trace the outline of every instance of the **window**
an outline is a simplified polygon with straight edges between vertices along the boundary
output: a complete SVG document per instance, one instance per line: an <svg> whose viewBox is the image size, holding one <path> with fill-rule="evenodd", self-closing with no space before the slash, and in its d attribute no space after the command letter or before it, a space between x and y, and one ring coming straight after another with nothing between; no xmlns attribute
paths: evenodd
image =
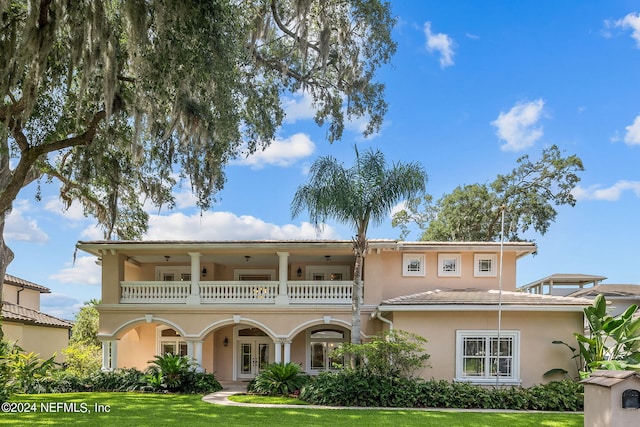
<svg viewBox="0 0 640 427"><path fill-rule="evenodd" d="M461 276L461 254L438 254L438 263L439 267L438 274L440 276Z"/></svg>
<svg viewBox="0 0 640 427"><path fill-rule="evenodd" d="M495 254L474 254L474 276L479 277L495 277L497 274L497 258Z"/></svg>
<svg viewBox="0 0 640 427"><path fill-rule="evenodd" d="M309 333L309 349L310 353L309 362L309 366L311 370L317 372L319 371L335 369L334 364L344 364L344 359L331 357L332 351L337 348L343 343L348 342L348 332L336 329L323 328L325 329L312 329Z"/></svg>
<svg viewBox="0 0 640 427"><path fill-rule="evenodd" d="M456 380L477 383L495 383L497 376L500 383L518 384L520 382L519 375L519 331L500 331L500 344L498 344L498 332L494 330L490 331L456 331Z"/></svg>
<svg viewBox="0 0 640 427"><path fill-rule="evenodd" d="M425 258L423 254L403 254L403 276L425 276Z"/></svg>
<svg viewBox="0 0 640 427"><path fill-rule="evenodd" d="M157 342L158 354L163 355L170 354L183 356L187 356L187 345L186 343L178 332L171 328L163 327L158 327L157 332Z"/></svg>
<svg viewBox="0 0 640 427"><path fill-rule="evenodd" d="M191 281L191 266L157 266L156 269L156 274L157 280L164 281Z"/></svg>

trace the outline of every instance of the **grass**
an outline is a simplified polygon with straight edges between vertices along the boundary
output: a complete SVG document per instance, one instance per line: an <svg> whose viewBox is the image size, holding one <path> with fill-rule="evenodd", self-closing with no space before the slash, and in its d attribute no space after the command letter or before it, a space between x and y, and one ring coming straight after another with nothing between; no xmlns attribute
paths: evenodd
<svg viewBox="0 0 640 427"><path fill-rule="evenodd" d="M29 413L0 413L0 425L17 426L31 425L152 426L178 426L187 425L191 427L216 425L235 426L261 426L294 425L339 427L344 426L440 426L444 425L455 426L497 427L538 426L550 427L583 426L583 416L579 414L549 413L519 413L391 410L315 409L309 407L291 408L264 408L221 406L203 402L200 395L166 395L131 393L69 393L65 394L17 395L12 398L12 402L35 406L36 411ZM64 404L69 410L72 403L76 403L76 410L86 408L90 413L64 412ZM59 408L59 412L43 412L42 408ZM110 412L95 412L95 408L101 408Z"/></svg>

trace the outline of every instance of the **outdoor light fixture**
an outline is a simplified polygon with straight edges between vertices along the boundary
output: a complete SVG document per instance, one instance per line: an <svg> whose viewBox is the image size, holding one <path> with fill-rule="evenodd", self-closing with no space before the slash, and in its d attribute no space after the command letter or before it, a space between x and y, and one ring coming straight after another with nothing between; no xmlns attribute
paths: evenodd
<svg viewBox="0 0 640 427"><path fill-rule="evenodd" d="M249 261L251 257L252 256L248 256L246 254L244 257L247 263L248 261L249 263Z"/></svg>
<svg viewBox="0 0 640 427"><path fill-rule="evenodd" d="M302 270L300 266L297 270L297 277L301 277L302 275Z"/></svg>
<svg viewBox="0 0 640 427"><path fill-rule="evenodd" d="M228 337L225 336L224 341L223 339L223 344L226 348L228 346L229 342Z"/></svg>
<svg viewBox="0 0 640 427"><path fill-rule="evenodd" d="M205 277L207 273L207 271L206 267L203 267L201 271L202 277Z"/></svg>

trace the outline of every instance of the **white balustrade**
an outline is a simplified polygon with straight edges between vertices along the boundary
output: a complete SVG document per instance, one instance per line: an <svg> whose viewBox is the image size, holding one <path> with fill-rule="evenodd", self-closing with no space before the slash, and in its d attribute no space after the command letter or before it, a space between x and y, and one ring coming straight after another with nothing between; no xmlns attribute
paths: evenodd
<svg viewBox="0 0 640 427"><path fill-rule="evenodd" d="M164 282L152 281L138 281L134 282L121 282L121 303L185 303L187 297L190 293L191 281L168 281Z"/></svg>
<svg viewBox="0 0 640 427"><path fill-rule="evenodd" d="M279 291L279 281L206 281L199 283L200 303L207 304L274 304ZM132 303L151 304L174 303L185 304L191 292L191 281L171 281L167 282L153 281L122 281L121 286L121 303ZM291 281L286 284L290 304L351 304L352 281Z"/></svg>
<svg viewBox="0 0 640 427"><path fill-rule="evenodd" d="M273 303L278 293L279 282L275 281L244 281L240 282L236 281L213 281L211 282L200 282L200 298L202 303Z"/></svg>
<svg viewBox="0 0 640 427"><path fill-rule="evenodd" d="M306 304L304 303L314 304L318 303L335 304L351 303L351 299L353 282L349 281L293 281L288 283L288 295L291 303Z"/></svg>

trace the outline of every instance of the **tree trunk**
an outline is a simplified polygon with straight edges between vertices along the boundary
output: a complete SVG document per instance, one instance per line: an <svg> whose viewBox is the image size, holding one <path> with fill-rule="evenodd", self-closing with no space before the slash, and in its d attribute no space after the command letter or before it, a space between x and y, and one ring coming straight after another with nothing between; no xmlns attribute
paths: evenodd
<svg viewBox="0 0 640 427"><path fill-rule="evenodd" d="M4 240L4 229L5 221L3 216L0 220L0 308L2 304L2 291L6 269L13 259L14 255L10 248L6 244ZM4 334L2 328L2 316L0 311L0 340L4 339Z"/></svg>
<svg viewBox="0 0 640 427"><path fill-rule="evenodd" d="M353 242L353 246L355 254L354 279L352 293L352 319L351 342L353 344L361 344L361 303L363 296L363 290L362 275L364 258L367 247L367 239L365 234L363 233L357 235Z"/></svg>

